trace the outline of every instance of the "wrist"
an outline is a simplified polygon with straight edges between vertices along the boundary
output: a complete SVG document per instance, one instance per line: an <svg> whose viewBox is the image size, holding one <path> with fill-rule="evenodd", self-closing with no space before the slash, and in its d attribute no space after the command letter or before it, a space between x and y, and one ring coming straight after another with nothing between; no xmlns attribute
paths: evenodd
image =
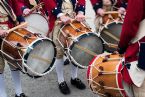
<svg viewBox="0 0 145 97"><path fill-rule="evenodd" d="M64 16L64 14L63 13L59 13L57 16L57 18L61 18L59 17Z"/></svg>

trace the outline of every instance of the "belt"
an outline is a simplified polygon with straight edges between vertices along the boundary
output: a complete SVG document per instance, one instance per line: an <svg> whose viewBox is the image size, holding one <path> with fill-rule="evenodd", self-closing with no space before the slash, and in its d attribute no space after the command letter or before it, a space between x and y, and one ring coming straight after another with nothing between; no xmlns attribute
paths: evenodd
<svg viewBox="0 0 145 97"><path fill-rule="evenodd" d="M8 17L0 17L0 23L7 22L8 21Z"/></svg>

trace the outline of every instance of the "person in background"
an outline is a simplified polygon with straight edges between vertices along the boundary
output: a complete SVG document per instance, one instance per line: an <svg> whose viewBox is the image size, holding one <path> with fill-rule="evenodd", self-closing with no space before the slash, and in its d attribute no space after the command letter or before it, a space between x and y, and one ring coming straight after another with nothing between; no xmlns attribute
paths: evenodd
<svg viewBox="0 0 145 97"><path fill-rule="evenodd" d="M57 36L62 25L69 24L73 18L80 22L85 20L85 0L41 0L43 1L48 12L49 18L49 27L50 33L47 35L49 38L52 33L52 38L57 47L57 56L55 64L56 66L56 71L58 79L58 84L60 91L64 94L70 94L70 90L64 78L63 72L64 62L63 58L64 54L64 51L62 47L57 40ZM71 80L70 80L72 85L73 85L77 88L82 90L86 88L85 84L78 78L77 74L78 68L73 65L69 65L72 67L71 70ZM61 21L63 23L61 24L57 24L57 21ZM76 13L76 15L73 14Z"/></svg>
<svg viewBox="0 0 145 97"><path fill-rule="evenodd" d="M127 11L124 22L121 34L120 41L118 47L119 47L118 52L121 54L125 54L125 62L124 67L122 71L124 80L130 84L134 85L133 86L133 89L135 97L145 97L145 61L144 62L145 56L145 43L144 45L145 39L145 28L144 30L145 22L145 0L129 0L128 5Z"/></svg>
<svg viewBox="0 0 145 97"><path fill-rule="evenodd" d="M96 27L96 31L98 31L101 24L102 24L102 20L101 20L104 15L105 12L110 11L117 11L121 14L125 14L127 6L128 2L127 4L128 0L90 0L94 10L96 14L96 19L95 23Z"/></svg>
<svg viewBox="0 0 145 97"><path fill-rule="evenodd" d="M2 38L6 37L8 34L7 30L13 27L15 26L13 25L18 25L20 23L26 22L25 21L22 15L21 10L22 7L19 5L21 5L19 1L20 0L1 0L0 3L0 41L2 44ZM15 93L15 97L27 97L22 91L21 83L20 78L20 73L18 69L19 68L14 68L13 66L8 63L10 67L11 71L12 78L14 82ZM4 78L4 73L3 75L4 71L5 63L3 58L1 54L0 57L0 97L8 97L6 92Z"/></svg>

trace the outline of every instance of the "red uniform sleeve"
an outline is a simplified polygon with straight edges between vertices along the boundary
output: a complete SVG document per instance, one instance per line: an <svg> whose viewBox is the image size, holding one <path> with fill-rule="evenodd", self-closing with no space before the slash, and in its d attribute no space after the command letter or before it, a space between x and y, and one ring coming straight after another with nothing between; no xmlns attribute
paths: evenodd
<svg viewBox="0 0 145 97"><path fill-rule="evenodd" d="M94 5L100 1L98 0L90 0L92 5Z"/></svg>
<svg viewBox="0 0 145 97"><path fill-rule="evenodd" d="M78 4L84 6L85 6L85 2L86 4L85 0L78 0Z"/></svg>
<svg viewBox="0 0 145 97"><path fill-rule="evenodd" d="M18 0L11 0L11 5L16 15L18 16L22 15L22 12L21 7L24 5Z"/></svg>
<svg viewBox="0 0 145 97"><path fill-rule="evenodd" d="M78 0L76 8L76 12L81 11L85 13L85 9L86 1L84 0Z"/></svg>
<svg viewBox="0 0 145 97"><path fill-rule="evenodd" d="M125 52L127 47L128 47L129 44L132 39L136 36L139 26L140 22L145 18L145 9L144 11L145 7L145 0L129 0L128 6L127 13L125 17L125 18L122 30L119 44L119 48L123 50L123 52Z"/></svg>
<svg viewBox="0 0 145 97"><path fill-rule="evenodd" d="M57 7L56 2L53 0L42 0L40 1L44 2L45 6L45 8L49 11L51 11Z"/></svg>

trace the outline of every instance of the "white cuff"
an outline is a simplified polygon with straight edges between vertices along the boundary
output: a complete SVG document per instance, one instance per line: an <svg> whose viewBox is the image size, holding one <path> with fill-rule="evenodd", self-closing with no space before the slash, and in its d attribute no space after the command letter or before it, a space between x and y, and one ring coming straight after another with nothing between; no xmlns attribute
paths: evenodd
<svg viewBox="0 0 145 97"><path fill-rule="evenodd" d="M84 16L84 12L82 11L78 11L79 14L83 14Z"/></svg>
<svg viewBox="0 0 145 97"><path fill-rule="evenodd" d="M59 18L64 15L63 13L59 13L57 16L57 18Z"/></svg>

